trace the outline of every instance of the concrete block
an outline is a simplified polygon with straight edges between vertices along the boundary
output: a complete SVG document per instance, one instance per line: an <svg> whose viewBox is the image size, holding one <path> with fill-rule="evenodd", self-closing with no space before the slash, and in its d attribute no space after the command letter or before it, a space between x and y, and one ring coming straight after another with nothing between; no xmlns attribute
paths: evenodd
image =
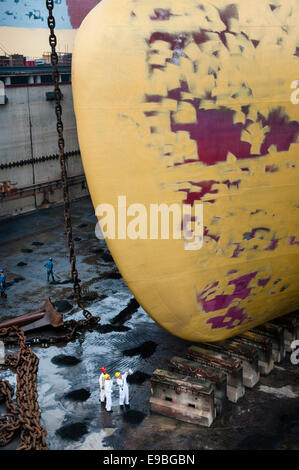
<svg viewBox="0 0 299 470"><path fill-rule="evenodd" d="M227 379L226 374L222 371L199 363L175 356L171 360L168 367L170 371L203 380L205 380L212 384L214 391L214 396L217 415L221 415L225 409L227 404L226 392L227 384Z"/></svg>
<svg viewBox="0 0 299 470"><path fill-rule="evenodd" d="M274 366L274 362L272 348L272 343L270 339L251 331L249 331L234 338L234 340L238 342L249 346L257 351L259 357L258 362L260 374L265 376L269 374L273 370Z"/></svg>
<svg viewBox="0 0 299 470"><path fill-rule="evenodd" d="M296 312L295 314L293 314L278 318L270 322L271 325L273 323L280 326L284 329L284 343L286 352L290 352L292 351L291 346L292 342L299 338L299 312L296 316Z"/></svg>
<svg viewBox="0 0 299 470"><path fill-rule="evenodd" d="M228 400L235 403L245 395L245 388L243 382L243 373L242 362L239 360L227 357L219 352L208 350L204 344L199 346L191 346L188 350L187 359L203 364L224 372L227 377L227 387L226 392Z"/></svg>
<svg viewBox="0 0 299 470"><path fill-rule="evenodd" d="M280 363L285 357L286 353L285 344L284 329L282 326L271 323L266 323L259 326L252 330L252 331L270 339L272 343L272 351L274 362Z"/></svg>
<svg viewBox="0 0 299 470"><path fill-rule="evenodd" d="M260 377L258 362L258 355L257 351L253 350L249 346L241 345L233 339L230 339L225 341L214 343L205 343L205 348L222 354L229 358L233 358L242 362L243 372L243 383L245 387L252 388L259 381Z"/></svg>
<svg viewBox="0 0 299 470"><path fill-rule="evenodd" d="M202 380L164 370L156 369L153 374L151 380L151 390L150 407L151 411L183 421L207 427L210 427L213 422L215 417L214 396L213 386L209 382Z"/></svg>

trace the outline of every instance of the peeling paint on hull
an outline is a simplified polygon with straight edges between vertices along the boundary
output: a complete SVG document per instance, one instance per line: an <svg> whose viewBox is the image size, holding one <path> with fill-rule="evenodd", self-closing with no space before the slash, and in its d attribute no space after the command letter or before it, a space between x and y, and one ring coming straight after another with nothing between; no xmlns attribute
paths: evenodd
<svg viewBox="0 0 299 470"><path fill-rule="evenodd" d="M117 206L117 196L125 195L128 203L143 203L149 211L150 203L204 203L204 244L200 251L185 251L183 240L109 240L108 244L119 269L138 301L153 319L173 334L192 341L217 341L237 334L264 322L299 308L299 204L298 200L299 164L299 107L291 102L291 84L298 78L299 22L299 4L291 0L237 2L232 6L228 0L217 1L217 8L208 2L168 0L162 9L158 0L142 1L125 0L117 10L114 3L103 0L85 20L78 33L73 62L73 87L81 153L94 206L104 202Z"/></svg>

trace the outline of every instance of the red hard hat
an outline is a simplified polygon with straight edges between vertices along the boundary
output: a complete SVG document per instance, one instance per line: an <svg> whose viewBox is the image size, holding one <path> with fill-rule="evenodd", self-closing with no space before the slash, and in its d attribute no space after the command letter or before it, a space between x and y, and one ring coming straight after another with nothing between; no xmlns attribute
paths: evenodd
<svg viewBox="0 0 299 470"><path fill-rule="evenodd" d="M103 366L101 369L102 372L105 372L106 370L105 366L104 368Z"/></svg>

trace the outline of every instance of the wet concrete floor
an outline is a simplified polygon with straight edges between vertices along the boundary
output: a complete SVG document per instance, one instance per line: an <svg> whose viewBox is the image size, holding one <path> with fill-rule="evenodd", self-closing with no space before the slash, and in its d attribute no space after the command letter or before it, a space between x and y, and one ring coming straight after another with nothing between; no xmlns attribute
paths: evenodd
<svg viewBox="0 0 299 470"><path fill-rule="evenodd" d="M113 449L182 450L213 449L299 449L299 366L291 365L289 355L282 364L277 365L270 376L261 378L260 383L252 390L247 389L245 397L237 404L229 404L225 415L216 419L211 428L207 429L150 413L149 407L150 387L149 376L155 368L166 368L169 360L174 355L185 355L190 343L172 336L161 328L132 300L133 296L120 276L104 242L97 239L94 232L96 221L90 200L86 198L72 204L73 223L79 273L82 285L90 299L88 307L92 314L100 316L102 325L108 325L100 331L87 332L78 340L61 347L54 346L47 349L33 348L40 360L38 379L39 402L42 422L48 430L47 442L52 450L82 449L105 450ZM8 271L8 300L0 299L0 320L17 316L39 308L49 296L63 312L64 319L78 319L82 316L73 299L70 278L62 206L0 222L0 265ZM130 386L131 408L124 412L118 407L118 392L115 385L113 393L113 413L107 414L99 402L98 378L103 364L111 374L131 368L134 372L133 382ZM44 264L50 256L54 258L55 273L61 284L47 284ZM9 370L0 370L0 376L15 385L17 377ZM16 438L6 449L15 449L19 443ZM118 321L113 319L127 307L126 311ZM0 414L5 412L4 406L0 404ZM116 331L116 323L124 325Z"/></svg>

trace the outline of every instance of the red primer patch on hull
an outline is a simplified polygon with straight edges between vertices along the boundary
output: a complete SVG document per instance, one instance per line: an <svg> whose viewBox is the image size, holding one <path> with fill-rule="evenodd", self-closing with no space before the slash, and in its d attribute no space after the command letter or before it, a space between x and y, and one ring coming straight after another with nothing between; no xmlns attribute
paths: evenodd
<svg viewBox="0 0 299 470"><path fill-rule="evenodd" d="M245 248L241 248L239 243L238 245L237 243L237 247L236 247L232 256L232 258L236 258L240 255L239 254L245 251Z"/></svg>
<svg viewBox="0 0 299 470"><path fill-rule="evenodd" d="M299 245L299 241L296 240L296 236L291 236L290 238L290 242L289 242L291 246Z"/></svg>
<svg viewBox="0 0 299 470"><path fill-rule="evenodd" d="M187 181L194 186L197 186L202 189L199 191L190 191L190 189L180 189L179 191L187 193L187 196L183 203L193 206L195 202L201 200L207 194L215 194L219 193L218 189L212 189L214 184L225 184L229 188L234 187L238 187L242 180L232 181L228 180L222 181L208 180L199 182ZM211 199L204 202L215 203L215 199Z"/></svg>
<svg viewBox="0 0 299 470"><path fill-rule="evenodd" d="M82 22L87 15L100 1L101 0L66 0L67 5L70 19L73 28L75 29L79 28Z"/></svg>
<svg viewBox="0 0 299 470"><path fill-rule="evenodd" d="M231 307L225 315L217 316L208 320L206 324L211 324L213 329L225 328L229 330L239 326L243 324L244 322L249 320L248 314L244 313L244 309L240 309L236 307Z"/></svg>
<svg viewBox="0 0 299 470"><path fill-rule="evenodd" d="M267 167L266 165L265 171L268 173L274 173L279 171L279 167L275 165L268 165Z"/></svg>
<svg viewBox="0 0 299 470"><path fill-rule="evenodd" d="M214 235L210 233L207 227L204 227L204 236L210 238L215 241L218 242L220 238L220 236Z"/></svg>
<svg viewBox="0 0 299 470"><path fill-rule="evenodd" d="M266 249L266 251L273 251L277 248L279 240L280 239L272 239L269 245Z"/></svg>
<svg viewBox="0 0 299 470"><path fill-rule="evenodd" d="M208 165L212 165L222 161L226 161L228 152L231 152L238 159L254 158L267 155L269 149L272 145L276 146L278 151L288 151L290 147L291 143L295 143L299 134L299 123L288 120L288 116L284 115L280 108L272 112L267 120L263 118L263 126L270 126L270 130L266 136L261 146L260 154L251 154L251 145L247 142L241 141L242 133L251 122L247 120L245 125L240 123L234 124L233 120L234 116L234 111L225 108L218 110L199 110L195 107L197 114L197 124L175 124L173 121L171 127L173 132L184 131L189 132L190 138L197 142L198 160ZM180 100L179 94L174 99ZM188 162L182 163L182 165L192 162ZM268 171L271 171L270 166ZM276 171L273 166L273 171Z"/></svg>
<svg viewBox="0 0 299 470"><path fill-rule="evenodd" d="M268 283L270 281L271 277L268 278L263 279L259 279L258 282L258 286L263 287L265 287Z"/></svg>
<svg viewBox="0 0 299 470"><path fill-rule="evenodd" d="M257 227L259 228L255 228L250 232L248 232L244 233L243 238L246 239L252 239L256 237L257 232L261 231L270 232L270 229L265 227ZM256 213L258 212L257 210Z"/></svg>
<svg viewBox="0 0 299 470"><path fill-rule="evenodd" d="M203 310L207 313L216 311L222 309L227 308L231 303L235 299L245 299L250 295L252 288L248 287L249 283L257 276L257 272L247 274L235 279L230 281L228 285L235 285L234 292L231 294L222 294L218 295L212 299L206 301L206 298L212 293L203 291L201 294L197 295L197 302L202 305Z"/></svg>
<svg viewBox="0 0 299 470"><path fill-rule="evenodd" d="M201 200L201 198L207 194L217 194L219 190L212 190L213 185L218 183L217 181L213 180L209 180L207 181L195 182L189 181L187 182L194 186L198 186L200 189L201 187L200 191L192 192L188 189L182 189L179 191L187 192L187 196L183 203L186 204L193 206L195 201L197 201Z"/></svg>

